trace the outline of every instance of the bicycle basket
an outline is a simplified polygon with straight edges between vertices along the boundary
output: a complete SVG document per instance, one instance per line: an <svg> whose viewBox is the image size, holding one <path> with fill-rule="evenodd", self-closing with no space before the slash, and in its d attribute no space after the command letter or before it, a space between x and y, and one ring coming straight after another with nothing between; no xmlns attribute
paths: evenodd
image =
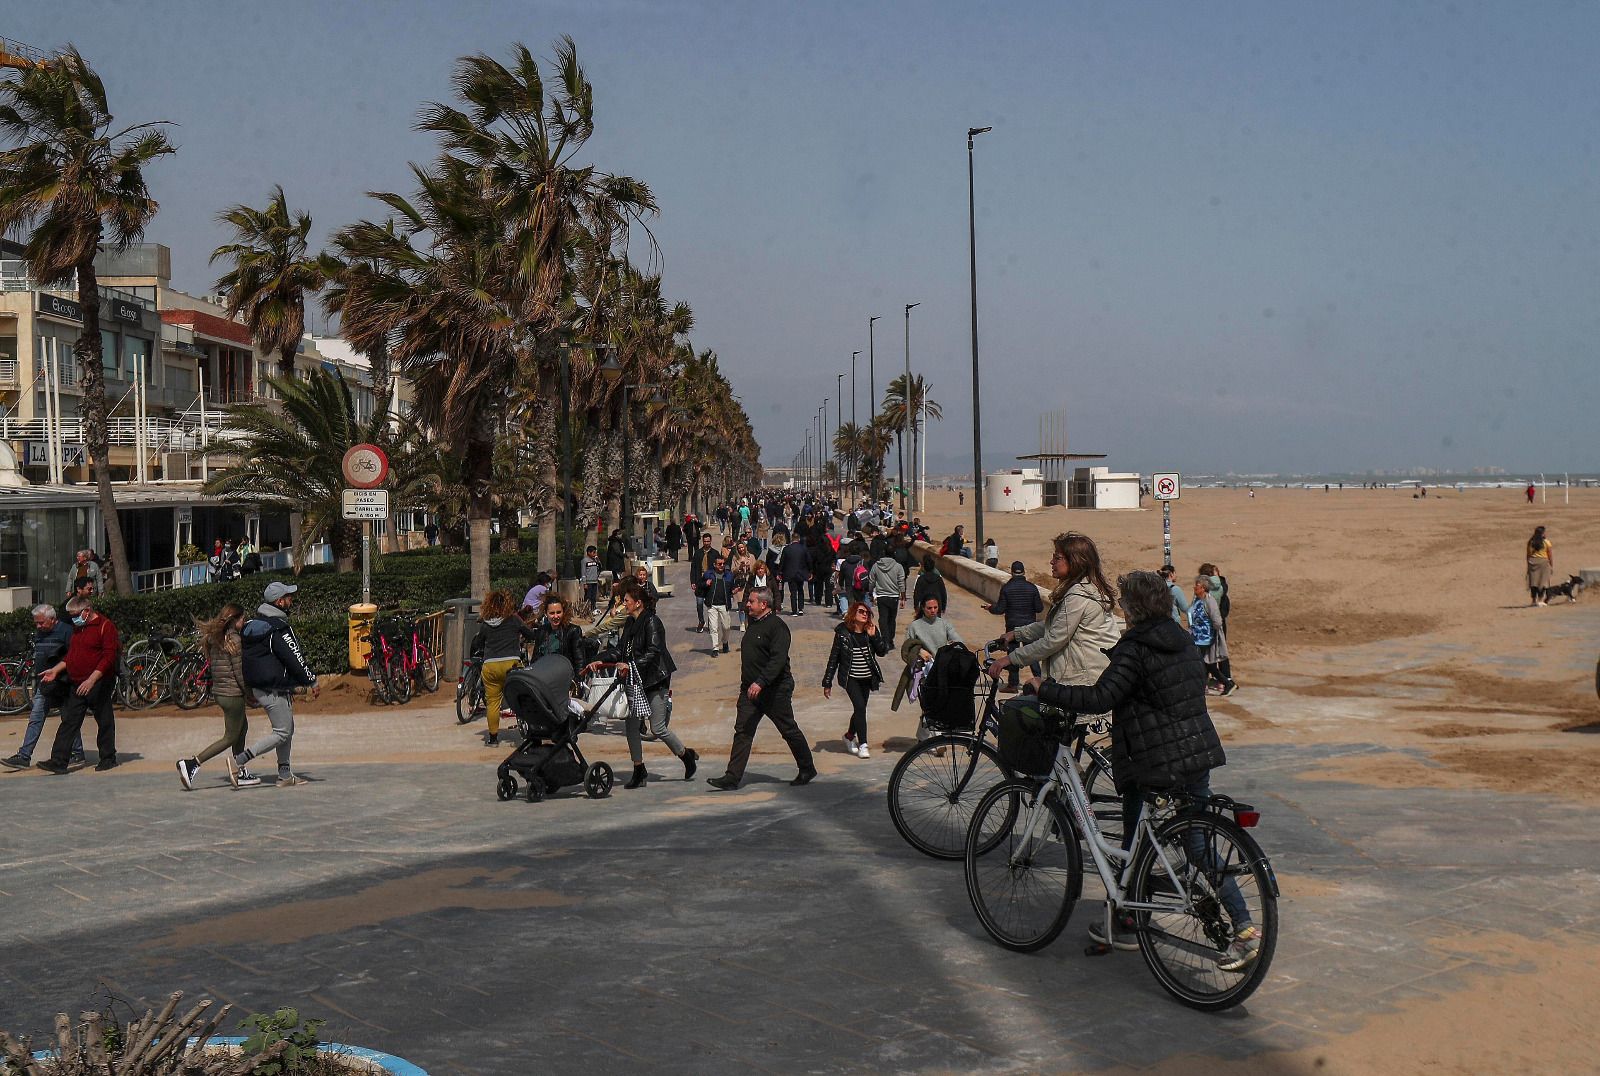
<svg viewBox="0 0 1600 1076"><path fill-rule="evenodd" d="M1015 699L1000 707L997 730L997 748L1001 761L1016 775L1048 776L1052 768L1060 738L1061 720L1044 713L1035 699Z"/></svg>

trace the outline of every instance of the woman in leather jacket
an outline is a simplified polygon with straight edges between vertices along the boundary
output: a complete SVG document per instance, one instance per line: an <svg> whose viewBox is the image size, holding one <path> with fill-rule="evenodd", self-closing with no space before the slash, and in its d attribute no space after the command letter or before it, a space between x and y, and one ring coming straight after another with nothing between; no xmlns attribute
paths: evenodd
<svg viewBox="0 0 1600 1076"><path fill-rule="evenodd" d="M544 616L536 627L532 647L535 657L556 653L567 659L573 668L575 678L578 669L582 664L583 632L578 626L570 622L570 613L566 600L553 593L546 597L543 604Z"/></svg>
<svg viewBox="0 0 1600 1076"><path fill-rule="evenodd" d="M667 693L676 667L667 649L665 628L643 586L635 579L623 582L622 602L627 614L617 646L586 667L585 672L604 667L615 668L619 676L636 676L649 701L651 734L667 746L684 764L686 781L693 777L698 759L698 753L684 746L679 738L666 725ZM624 787L630 789L646 786L648 776L643 757L640 718L630 708L626 726L626 734L633 765L633 774Z"/></svg>

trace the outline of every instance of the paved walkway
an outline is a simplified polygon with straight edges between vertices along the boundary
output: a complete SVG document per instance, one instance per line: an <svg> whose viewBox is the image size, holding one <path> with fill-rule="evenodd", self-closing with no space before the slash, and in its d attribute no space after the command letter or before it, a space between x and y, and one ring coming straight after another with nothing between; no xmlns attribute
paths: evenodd
<svg viewBox="0 0 1600 1076"><path fill-rule="evenodd" d="M101 774L0 776L0 906L8 940L0 971L0 1026L33 1031L109 992L142 1005L177 988L261 1010L288 1003L329 1020L328 1036L391 1050L439 1074L644 1069L653 1072L1039 1071L1253 1058L1319 1045L1379 1014L1519 970L1462 941L1488 932L1600 946L1600 851L1591 838L1592 812L1536 797L1373 789L1300 776L1324 758L1369 750L1363 745L1232 748L1223 786L1264 806L1262 837L1283 882L1282 939L1269 980L1247 1006L1221 1016L1195 1015L1164 996L1136 954L1085 958L1082 931L1094 906L1085 902L1059 942L1036 955L1011 954L986 939L970 910L959 866L921 858L894 834L882 796L893 753L866 762L824 754L824 778L801 790L786 785L793 766L769 727L747 785L732 795L665 779L600 802L563 796L538 805L493 799L493 758L438 708L345 723L339 743L368 729L367 759L325 763L302 749L309 786L235 793L220 783L184 795L158 754L171 734L150 726L150 763ZM726 753L730 688L678 689L712 774ZM413 729L457 744L450 761L373 763ZM802 723L820 744L835 736L842 706L813 696L802 703ZM728 661L677 649L685 683L735 678ZM833 620L793 623L801 651L817 653ZM621 740L594 738L585 747L623 769ZM666 603L678 630L693 604L686 594ZM123 733L136 750L147 731L131 721Z"/></svg>

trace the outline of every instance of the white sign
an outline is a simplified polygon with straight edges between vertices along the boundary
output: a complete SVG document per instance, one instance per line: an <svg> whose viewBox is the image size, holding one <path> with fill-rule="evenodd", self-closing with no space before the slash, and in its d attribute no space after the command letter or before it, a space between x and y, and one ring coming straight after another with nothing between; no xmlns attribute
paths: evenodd
<svg viewBox="0 0 1600 1076"><path fill-rule="evenodd" d="M183 525L192 524L193 516L193 510L191 506L180 506L175 509L175 520L178 524Z"/></svg>
<svg viewBox="0 0 1600 1076"><path fill-rule="evenodd" d="M1161 501L1179 500L1181 496L1181 478L1179 473L1156 473L1152 475L1152 488L1154 499Z"/></svg>
<svg viewBox="0 0 1600 1076"><path fill-rule="evenodd" d="M346 520L387 520L389 513L389 491L383 490L344 489L342 493L342 518Z"/></svg>

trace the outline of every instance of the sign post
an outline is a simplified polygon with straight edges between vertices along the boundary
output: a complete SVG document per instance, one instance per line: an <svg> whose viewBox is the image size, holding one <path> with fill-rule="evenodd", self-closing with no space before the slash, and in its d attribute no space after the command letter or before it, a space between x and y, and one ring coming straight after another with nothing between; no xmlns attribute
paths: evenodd
<svg viewBox="0 0 1600 1076"><path fill-rule="evenodd" d="M1171 502L1181 499L1181 476L1178 472L1158 473L1152 475L1152 491L1155 498L1163 503L1163 565L1172 564L1171 527Z"/></svg>
<svg viewBox="0 0 1600 1076"><path fill-rule="evenodd" d="M362 605L370 605L370 545L371 521L387 519L389 506L388 491L380 488L388 476L389 462L383 450L375 445L362 443L351 446L344 455L342 462L342 474L349 487L342 492L342 519L362 521Z"/></svg>

